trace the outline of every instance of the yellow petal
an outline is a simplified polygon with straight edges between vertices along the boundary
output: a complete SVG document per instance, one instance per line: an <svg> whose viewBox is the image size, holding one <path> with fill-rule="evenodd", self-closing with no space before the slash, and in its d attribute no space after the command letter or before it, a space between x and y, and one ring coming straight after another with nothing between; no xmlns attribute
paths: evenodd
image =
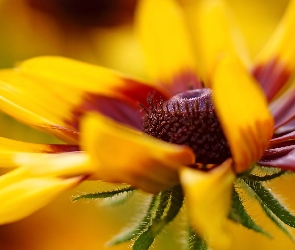
<svg viewBox="0 0 295 250"><path fill-rule="evenodd" d="M21 169L17 169L5 174L0 177L0 186L6 185L8 180L10 182L15 180L20 175L24 176L24 172L29 177L37 176L56 177L63 177L83 175L89 175L95 172L94 166L89 164L89 160L88 155L82 152L60 153L56 154L34 153L10 152L0 153L0 161L1 167L21 167Z"/></svg>
<svg viewBox="0 0 295 250"><path fill-rule="evenodd" d="M180 174L181 182L186 196L189 213L192 223L192 225L196 231L200 236L208 241L209 246L211 246L215 249L223 250L230 249L230 239L225 230L224 226L230 209L231 193L235 176L231 168L232 160L226 160L223 164L208 172L204 172L188 168L182 168Z"/></svg>
<svg viewBox="0 0 295 250"><path fill-rule="evenodd" d="M276 60L290 71L292 72L295 67L294 56L295 58L295 45L292 41L294 36L295 18L295 1L291 0L288 6L285 14L278 26L276 30L268 42L265 47L258 56L256 61L256 65L264 65L275 60Z"/></svg>
<svg viewBox="0 0 295 250"><path fill-rule="evenodd" d="M77 145L50 144L39 144L23 142L9 139L0 137L0 168L4 168L17 167L24 165L31 162L35 160L40 156L57 153L77 151L79 149Z"/></svg>
<svg viewBox="0 0 295 250"><path fill-rule="evenodd" d="M112 182L116 182L127 183L136 187L155 194L165 188L170 187L178 183L178 175L177 171L180 166L194 163L194 153L188 147L175 145L160 141L154 138L108 119L100 115L96 115L92 114L85 118L82 125L81 146L90 156L93 163L97 169L97 178Z"/></svg>
<svg viewBox="0 0 295 250"><path fill-rule="evenodd" d="M2 152L6 151L11 152L19 151L24 152L42 152L46 151L50 149L49 145L43 144L38 144L23 142L0 137L0 151Z"/></svg>
<svg viewBox="0 0 295 250"><path fill-rule="evenodd" d="M50 56L45 56L43 57L37 57L24 61L17 69L20 73L33 78L36 80L42 80L46 82L41 82L42 85L49 83L47 87L50 89L59 86L65 91L75 89L85 92L89 92L111 96L120 95L119 89L126 85L126 81L132 84L132 80L124 77L123 75L115 71L102 67L82 62L67 58ZM74 98L69 95L70 94L65 95L66 92L61 91L59 95L64 95L63 98L70 99Z"/></svg>
<svg viewBox="0 0 295 250"><path fill-rule="evenodd" d="M155 0L144 0L139 3L137 18L137 29L139 37L143 50L147 69L152 78L161 83L171 87L177 80L177 78L186 75L192 75L188 81L192 81L191 83L187 82L183 82L184 85L193 84L196 79L194 75L195 69L195 60L194 53L182 11L175 1L171 0L163 0L159 1Z"/></svg>
<svg viewBox="0 0 295 250"><path fill-rule="evenodd" d="M24 62L15 70L4 70L0 71L0 109L22 121L29 124L48 131L68 142L77 143L79 120L83 112L91 110L106 113L112 117L118 110L112 111L113 104L117 110L120 103L120 109L125 109L130 112L133 111L135 117L139 110L138 102L145 104L148 94L155 92L161 95L166 100L166 92L159 91L154 87L149 86L122 76L110 70L100 67L84 63L69 59L57 57L40 57L28 60Z"/></svg>
<svg viewBox="0 0 295 250"><path fill-rule="evenodd" d="M249 64L249 60L244 46L242 37L238 30L234 25L234 22L224 1L220 0L203 0L201 1L197 1L190 7L188 12L193 30L194 39L196 44L198 67L202 77L205 81L205 84L210 87L210 80L217 61L224 53L230 53L239 55L245 64Z"/></svg>
<svg viewBox="0 0 295 250"><path fill-rule="evenodd" d="M93 166L88 164L88 156L81 152L57 154L25 153L15 153L7 152L7 154L11 154L14 164L23 166L1 176L0 177L0 197L1 201L0 210L0 224L9 223L20 219L29 215L44 206L62 192L71 187L77 184L86 176L94 172ZM64 177L78 176L67 179Z"/></svg>
<svg viewBox="0 0 295 250"><path fill-rule="evenodd" d="M14 140L1 137L0 138L0 151L3 152L19 152L44 153L53 153L64 152L77 151L79 146L75 145L63 144L43 144L31 143L19 141Z"/></svg>
<svg viewBox="0 0 295 250"><path fill-rule="evenodd" d="M77 97L77 91L75 92L71 89L67 90L60 85L59 95L49 88L51 87L46 87L40 83L45 83L44 80L35 80L16 71L8 70L0 71L0 91L1 95L0 102L0 109L21 121L30 125L34 125L40 128L51 127L54 134L59 137L68 141L75 142L71 135L68 136L63 132L68 131L70 134L70 128L66 129L67 126L64 121L69 117L71 111L75 105L78 105L78 100L74 98ZM72 102L66 101L64 96L63 98L60 93L66 93L73 98ZM72 133L77 133L72 128ZM51 84L47 82L47 86Z"/></svg>
<svg viewBox="0 0 295 250"><path fill-rule="evenodd" d="M76 176L83 175L89 175L95 172L95 166L89 164L89 159L88 155L83 152L68 152L70 153L48 154L39 154L39 156L35 156L35 160L27 161L28 163L21 168L28 170L27 171L30 176L62 177ZM18 161L24 161L27 155L18 155L15 160ZM34 156L28 156L32 159Z"/></svg>
<svg viewBox="0 0 295 250"><path fill-rule="evenodd" d="M283 13L286 8L288 0L275 1L269 2L267 4L263 1L249 0L250 1L231 0L227 2L229 2L230 6L233 10L235 19L236 19L246 41L248 50L251 58L256 57L258 52L259 52L271 35L279 22Z"/></svg>
<svg viewBox="0 0 295 250"><path fill-rule="evenodd" d="M273 125L273 119L268 109L267 103L263 93L256 82L252 78L239 60L231 56L227 56L220 61L216 68L213 79L213 100L217 113L230 147L233 157L235 165L235 171L239 173L247 170L253 162L257 161L262 155L267 146L272 135Z"/></svg>
<svg viewBox="0 0 295 250"><path fill-rule="evenodd" d="M27 164L37 159L41 156L43 156L43 154L33 153L17 152L7 151L4 151L0 152L0 168L12 168L19 167L25 164Z"/></svg>
<svg viewBox="0 0 295 250"><path fill-rule="evenodd" d="M46 205L61 193L79 183L81 178L62 179L54 178L36 178L32 179L27 179L17 182L5 187L0 189L0 198L1 202L0 209L0 224L10 223L21 219L28 216L37 210L45 206Z"/></svg>
<svg viewBox="0 0 295 250"><path fill-rule="evenodd" d="M258 56L255 61L255 65L253 68L253 73L256 78L260 83L266 94L268 100L271 101L290 79L293 74L295 67L294 56L295 58L295 44L292 42L293 40L295 24L295 1L291 0L289 4L285 13L282 19L277 28L263 49Z"/></svg>

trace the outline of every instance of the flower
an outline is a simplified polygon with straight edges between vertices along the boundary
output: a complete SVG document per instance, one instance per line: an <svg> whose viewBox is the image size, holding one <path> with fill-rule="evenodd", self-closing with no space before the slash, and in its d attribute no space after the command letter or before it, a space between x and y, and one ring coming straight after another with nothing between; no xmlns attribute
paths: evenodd
<svg viewBox="0 0 295 250"><path fill-rule="evenodd" d="M116 50L116 47L119 43L121 47L115 52L120 53L124 53L124 46L128 46L128 34L130 34L132 16L133 16L136 0L119 1L121 0L99 1L49 1L21 0L14 4L9 1L1 1L0 10L0 32L5 34L5 39L1 39L0 46L0 51L2 59L0 63L1 67L11 67L15 63L34 56L45 55L60 55L97 64L112 64L112 59L104 54L104 44L107 43L107 47ZM110 42L110 35L112 38L116 37L116 42Z"/></svg>
<svg viewBox="0 0 295 250"><path fill-rule="evenodd" d="M1 177L0 184L3 188L0 193L0 197L5 201L0 207L2 223L12 222L26 216L47 203L58 194L86 179L94 179L124 183L131 185L115 191L77 197L107 197L121 193L131 193L135 187L154 194L146 217L136 230L115 239L115 243L136 238L134 249L139 248L145 239L147 249L161 229L174 218L184 203L183 188L193 228L206 243L201 242L193 232L193 245L199 242L221 249L229 248L230 242L224 226L227 217L259 232L266 233L255 224L243 207L239 189L245 190L257 199L269 214L273 213L285 222L284 217L295 220L264 188L261 182L281 175L284 171L271 169L265 170L264 166L276 167L286 170L294 170L292 141L294 128L292 124L293 112L289 105L293 98L292 91L284 94L279 92L290 78L294 67L292 60L295 50L289 42L294 24L293 17L295 2L291 2L281 24L254 64L249 67L249 61L237 40L238 36L222 0L202 1L190 7L198 12L191 21L197 46L193 47L183 15L178 5L173 0L144 0L140 3L137 19L139 36L145 52L147 68L152 79L151 83L144 83L107 69L63 58L53 57L33 58L22 63L17 69L0 71L1 109L21 121L55 135L69 144L61 145L40 145L1 139L3 166L17 168ZM23 204L27 204L21 212L16 208ZM195 49L199 60L195 61ZM261 200L262 195L267 196L266 200ZM140 112L141 107L146 111Z"/></svg>

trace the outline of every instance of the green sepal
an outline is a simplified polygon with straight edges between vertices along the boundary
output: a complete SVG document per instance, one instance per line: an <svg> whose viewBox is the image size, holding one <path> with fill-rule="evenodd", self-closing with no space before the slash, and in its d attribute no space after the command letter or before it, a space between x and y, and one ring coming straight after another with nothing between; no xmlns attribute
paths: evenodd
<svg viewBox="0 0 295 250"><path fill-rule="evenodd" d="M182 189L180 185L173 187L172 190L170 202L169 207L166 214L165 213L163 217L161 220L165 222L167 224L173 220L176 217L182 206L183 205L184 197Z"/></svg>
<svg viewBox="0 0 295 250"><path fill-rule="evenodd" d="M133 192L136 189L132 187L125 187L127 188L122 188L114 190L109 191L105 191L94 193L90 193L79 195L72 197L72 201L76 201L82 199L98 199L111 198L117 195L119 195L125 193Z"/></svg>
<svg viewBox="0 0 295 250"><path fill-rule="evenodd" d="M101 206L110 207L119 206L123 204L129 200L135 193L136 192L122 192L124 193L120 193L112 197L106 198L108 199L103 199L100 204Z"/></svg>
<svg viewBox="0 0 295 250"><path fill-rule="evenodd" d="M155 237L160 233L165 226L175 218L181 208L183 204L184 198L181 186L176 186L171 189L169 199L167 195L163 196L164 197L163 204L167 203L165 209L160 209L165 213L157 212L155 217L152 219L150 224L146 231L142 232L138 238L135 241L133 245L133 250L148 250L154 241Z"/></svg>
<svg viewBox="0 0 295 250"><path fill-rule="evenodd" d="M260 226L256 224L249 214L247 213L246 209L245 209L240 196L238 194L236 190L234 188L232 196L232 205L231 210L229 215L229 219L242 225L247 228L263 234L270 238L272 238L272 236L267 232L263 230Z"/></svg>
<svg viewBox="0 0 295 250"><path fill-rule="evenodd" d="M261 183L257 182L250 181L246 181L246 182L256 193L268 208L282 221L289 226L295 228L295 216L293 215L282 205L281 204Z"/></svg>
<svg viewBox="0 0 295 250"><path fill-rule="evenodd" d="M149 225L152 217L154 217L158 207L160 198L161 196L161 192L159 195L153 196L150 202L149 206L145 215L142 219L133 226L124 231L117 235L107 243L107 246L111 246L119 244L125 242L129 241L137 237L143 232L144 232Z"/></svg>
<svg viewBox="0 0 295 250"><path fill-rule="evenodd" d="M280 172L272 174L272 175L259 176L253 175L251 174L247 175L247 179L249 179L255 181L267 181L272 180L281 176L286 173L284 172L286 171L280 171Z"/></svg>
<svg viewBox="0 0 295 250"><path fill-rule="evenodd" d="M281 231L285 233L293 242L294 240L292 236L287 229L274 213L260 197L253 188L257 189L256 188L254 184L253 185L254 181L246 180L248 179L243 180L240 178L236 180L236 184L240 186L245 191L246 191L249 196L253 198L258 202L265 213L278 227Z"/></svg>
<svg viewBox="0 0 295 250"><path fill-rule="evenodd" d="M188 250L207 250L208 248L205 240L201 239L195 232L193 228L189 227L188 230L188 237L189 235L188 242Z"/></svg>
<svg viewBox="0 0 295 250"><path fill-rule="evenodd" d="M256 165L254 165L250 172L248 172L246 176L243 176L243 179L249 179L255 181L268 181L276 178L281 176L287 172L277 168L267 167Z"/></svg>
<svg viewBox="0 0 295 250"><path fill-rule="evenodd" d="M165 209L167 208L173 189L169 189L159 193L158 195L153 196L148 208L146 214L143 219L142 219L138 222L133 227L129 228L113 238L108 244L109 246L114 245L115 245L135 239L146 231L154 220L159 220L164 213L165 213Z"/></svg>
<svg viewBox="0 0 295 250"><path fill-rule="evenodd" d="M151 231L153 230L148 229L148 230L144 232L138 237L133 245L132 249L135 250L148 250L154 241L154 240L156 236L155 234L156 232Z"/></svg>

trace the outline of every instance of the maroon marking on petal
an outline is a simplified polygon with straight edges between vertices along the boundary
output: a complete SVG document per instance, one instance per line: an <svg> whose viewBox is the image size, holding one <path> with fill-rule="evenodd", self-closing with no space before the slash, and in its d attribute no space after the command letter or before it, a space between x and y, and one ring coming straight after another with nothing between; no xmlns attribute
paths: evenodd
<svg viewBox="0 0 295 250"><path fill-rule="evenodd" d="M141 120L142 115L141 114L141 109L139 105L134 103L131 103L126 100L116 98L112 98L99 95L88 94L83 97L84 101L72 111L73 119L65 121L69 126L74 128L79 131L79 124L82 117L86 112L98 112L104 115L113 119L118 122L128 125L140 130L142 129Z"/></svg>
<svg viewBox="0 0 295 250"><path fill-rule="evenodd" d="M290 170L294 171L295 169L295 145L292 145L288 146L279 148L271 149L266 150L264 155L258 163L259 164L263 166L277 167L286 170Z"/></svg>
<svg viewBox="0 0 295 250"><path fill-rule="evenodd" d="M277 137L270 140L270 148L279 147L279 145L285 144L284 145L289 142L293 142L294 144L295 136L295 131L293 131L289 133L282 136Z"/></svg>
<svg viewBox="0 0 295 250"><path fill-rule="evenodd" d="M109 97L97 94L89 93L85 93L80 104L75 107L71 112L73 118L65 120L65 122L72 131L79 131L79 125L81 117L87 112L98 112L119 122L133 127L142 131L142 106L148 106L147 99L152 95L156 99L161 99L164 101L170 98L170 96L167 91L132 80L123 78L125 84L114 89L114 97Z"/></svg>
<svg viewBox="0 0 295 250"><path fill-rule="evenodd" d="M284 125L279 127L275 132L275 135L280 135L288 133L292 131L295 131L295 119L293 119L291 120Z"/></svg>
<svg viewBox="0 0 295 250"><path fill-rule="evenodd" d="M80 149L78 145L59 144L50 144L48 148L48 150L42 152L45 153L60 153L69 152L80 151Z"/></svg>
<svg viewBox="0 0 295 250"><path fill-rule="evenodd" d="M121 94L131 102L135 104L138 108L137 102L145 106L148 106L147 100L149 95L153 95L153 97L157 99L162 99L164 102L172 97L170 93L164 88L160 88L160 86L157 88L149 85L143 84L133 80L129 79L124 79L125 83L126 84L122 87L116 87L115 91L120 93Z"/></svg>
<svg viewBox="0 0 295 250"><path fill-rule="evenodd" d="M295 89L291 91L287 92L281 96L270 105L270 110L274 118L275 122L274 130L275 130L287 123L295 117Z"/></svg>
<svg viewBox="0 0 295 250"><path fill-rule="evenodd" d="M65 121L71 129L79 131L79 125L81 117L87 112L98 112L104 114L104 115L113 119L118 122L131 126L137 129L142 130L142 125L141 120L142 116L141 112L142 108L140 105L146 106L148 105L147 100L149 95L152 95L154 98L159 99L166 100L170 98L170 95L164 90L156 88L152 86L146 85L136 81L128 79L124 79L125 84L121 87L114 88L114 93L118 94L113 97L108 97L96 94L90 93L86 93L82 99L83 100L80 105L76 106L72 111L72 119Z"/></svg>
<svg viewBox="0 0 295 250"><path fill-rule="evenodd" d="M265 150L263 156L260 160L261 161L265 161L273 159L276 159L280 157L284 156L290 152L294 149L295 149L295 145L292 145L284 147L269 149Z"/></svg>
<svg viewBox="0 0 295 250"><path fill-rule="evenodd" d="M172 96L173 96L182 92L184 92L190 90L203 88L203 85L200 79L198 79L198 78L194 72L186 70L181 73L178 74L173 77L172 83L159 83L167 89Z"/></svg>
<svg viewBox="0 0 295 250"><path fill-rule="evenodd" d="M271 101L281 88L286 84L289 79L292 73L287 70L286 66L281 63L276 59L275 59L263 65L259 65L254 68L252 72L253 75L257 80L259 82L265 93L268 101Z"/></svg>

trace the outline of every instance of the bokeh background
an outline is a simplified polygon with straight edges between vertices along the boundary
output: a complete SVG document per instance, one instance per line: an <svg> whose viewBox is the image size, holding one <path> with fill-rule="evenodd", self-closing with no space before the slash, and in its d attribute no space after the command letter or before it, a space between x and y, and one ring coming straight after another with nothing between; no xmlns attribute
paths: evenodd
<svg viewBox="0 0 295 250"><path fill-rule="evenodd" d="M128 74L145 77L144 65L140 48L133 31L133 18L137 0L0 0L0 68L11 67L23 60L37 55L60 55L112 68ZM102 188L109 188L108 184L89 181L77 188L66 193L46 207L27 218L21 221L0 227L0 250L95 250L106 249L105 243L123 228L133 223L143 212L146 195L137 193L125 204L110 208L95 201L80 201L73 203L71 197L85 191L92 192ZM257 54L276 26L286 7L288 0L262 0L228 0L234 11L234 15L244 34L252 59ZM275 237L272 240L264 236L246 229L229 221L228 228L233 233L234 250L252 250L271 249L290 250L295 249L295 244L275 227L264 215L262 211L253 201L249 200L246 205L254 219ZM0 114L0 136L32 142L57 142L55 138L33 130L15 121L4 114ZM163 231L155 242L154 250L181 249L180 243L184 236L181 230L184 226L185 213L183 211L177 219ZM295 178L291 176L286 176L267 184L275 194L283 200L284 204L293 211L295 210ZM129 243L110 248L111 250L128 249ZM177 0L185 7L191 0ZM295 230L290 229L295 237Z"/></svg>

